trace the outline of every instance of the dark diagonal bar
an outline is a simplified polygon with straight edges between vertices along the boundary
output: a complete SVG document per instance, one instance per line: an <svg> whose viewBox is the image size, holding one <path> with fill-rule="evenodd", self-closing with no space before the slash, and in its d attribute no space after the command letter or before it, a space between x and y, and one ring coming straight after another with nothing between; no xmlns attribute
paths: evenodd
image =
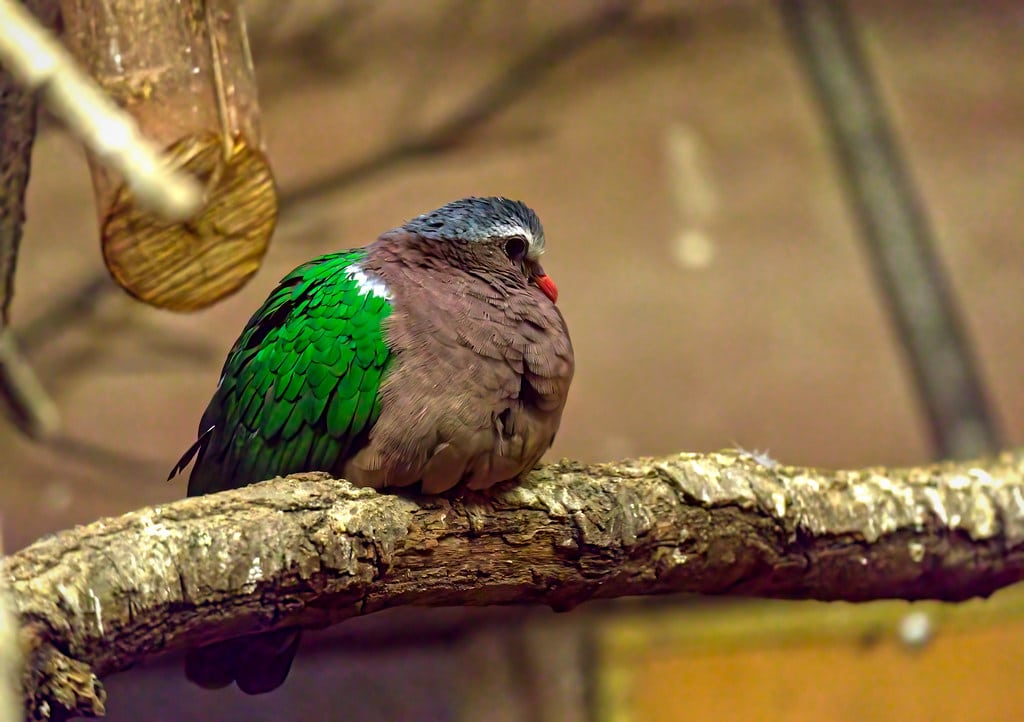
<svg viewBox="0 0 1024 722"><path fill-rule="evenodd" d="M961 458L987 453L999 446L1000 435L956 307L951 287L936 253L932 233L905 166L846 4L836 0L780 0L782 17L819 103L841 170L848 198L858 221L879 282L909 362L938 455Z"/></svg>

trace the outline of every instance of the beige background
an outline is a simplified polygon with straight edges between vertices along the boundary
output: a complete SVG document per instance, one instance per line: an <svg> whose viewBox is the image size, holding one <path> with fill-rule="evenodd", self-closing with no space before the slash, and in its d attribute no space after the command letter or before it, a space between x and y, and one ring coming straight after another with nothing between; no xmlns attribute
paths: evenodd
<svg viewBox="0 0 1024 722"><path fill-rule="evenodd" d="M917 463L932 457L914 390L840 185L815 105L771 2L652 2L533 81L519 97L444 153L415 157L326 190L306 203L288 205L263 269L241 294L204 313L181 317L142 307L114 290L52 322L45 319L80 286L103 275L87 168L77 143L50 125L37 143L14 316L28 353L64 413L65 435L50 447L35 444L0 426L0 505L6 549L17 548L46 532L184 495L184 480L165 484L166 472L192 440L224 355L248 316L283 274L314 254L370 242L377 233L455 197L500 193L525 200L542 215L550 245L545 267L557 282L577 351L578 373L553 456L594 460L743 444L791 463L828 466ZM1024 9L1013 1L859 0L852 3L979 358L985 383L1010 443L1024 441L1024 295L1020 208L1024 194ZM597 3L490 0L479 3L389 1L380 3L298 3L280 19L271 17L273 3L253 3L252 26L270 156L284 197L346 171L459 109L504 68L555 30L581 21ZM283 692L268 699L240 701L247 719L452 720L464 687L484 684L487 665L465 666L464 648L438 645L355 658L309 652ZM184 687L174 666L114 679L114 719L222 719L235 694L203 695ZM681 672L668 657L649 672L667 680ZM504 650L499 643L489 658L499 669Z"/></svg>

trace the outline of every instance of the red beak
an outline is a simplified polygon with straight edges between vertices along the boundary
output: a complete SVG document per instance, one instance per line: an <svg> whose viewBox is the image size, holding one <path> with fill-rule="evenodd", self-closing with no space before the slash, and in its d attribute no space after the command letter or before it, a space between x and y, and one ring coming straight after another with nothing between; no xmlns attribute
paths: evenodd
<svg viewBox="0 0 1024 722"><path fill-rule="evenodd" d="M534 276L535 282L542 291L553 303L557 303L558 294L558 290L553 280L541 271L541 272Z"/></svg>

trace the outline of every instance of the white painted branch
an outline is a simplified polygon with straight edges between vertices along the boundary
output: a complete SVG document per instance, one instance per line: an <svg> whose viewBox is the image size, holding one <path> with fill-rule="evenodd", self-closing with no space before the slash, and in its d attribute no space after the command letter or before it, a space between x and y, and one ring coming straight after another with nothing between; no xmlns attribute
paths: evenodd
<svg viewBox="0 0 1024 722"><path fill-rule="evenodd" d="M185 220L199 210L202 202L202 189L193 178L172 168L154 145L143 136L133 118L125 112L81 69L63 45L35 20L31 13L15 0L0 0L0 62L21 83L29 89L42 91L44 102L93 153L123 176L140 204L170 220Z"/></svg>

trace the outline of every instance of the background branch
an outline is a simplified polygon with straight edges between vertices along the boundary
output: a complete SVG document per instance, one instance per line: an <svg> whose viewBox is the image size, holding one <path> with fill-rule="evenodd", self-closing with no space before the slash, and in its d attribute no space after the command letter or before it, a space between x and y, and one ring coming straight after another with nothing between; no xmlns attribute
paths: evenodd
<svg viewBox="0 0 1024 722"><path fill-rule="evenodd" d="M358 181L364 182L369 178L400 163L450 150L471 137L473 133L536 86L555 69L582 50L621 26L630 18L637 5L633 0L612 0L602 4L579 20L557 29L502 70L463 105L436 125L419 130L400 125L396 142L352 165L338 170L323 177L311 179L283 191L280 200L281 215L294 215L305 204ZM413 89L430 88L429 81L413 83ZM404 101L413 106L418 102L418 95L414 93ZM461 5L461 23L472 19ZM415 115L400 110L393 115L402 119ZM301 45L303 56L309 57L309 43ZM445 33L452 33L452 22L445 26ZM425 72L430 73L430 64L423 66Z"/></svg>
<svg viewBox="0 0 1024 722"><path fill-rule="evenodd" d="M26 685L29 708L39 717L102 713L104 696L97 677L131 666L146 657L185 646L288 625L322 627L350 617L402 605L546 604L564 611L588 599L674 592L853 601L887 598L960 600L984 595L1024 577L1024 454L1008 453L986 461L897 470L823 471L782 466L741 451L705 455L691 454L589 466L566 462L538 469L522 485L511 485L490 496L415 499L374 493L316 472L142 510L49 536L6 559L5 568L31 653Z"/></svg>
<svg viewBox="0 0 1024 722"><path fill-rule="evenodd" d="M44 389L10 332L10 309L13 298L16 268L25 219L25 199L37 122L37 102L34 94L16 82L16 78L5 69L5 63L0 61L0 401L6 401L15 419L27 433L37 438L48 438L59 430L60 420L56 405ZM58 24L59 8L56 0L27 0L25 8L47 27L54 28ZM0 26L0 33L11 33L11 28L5 23Z"/></svg>

